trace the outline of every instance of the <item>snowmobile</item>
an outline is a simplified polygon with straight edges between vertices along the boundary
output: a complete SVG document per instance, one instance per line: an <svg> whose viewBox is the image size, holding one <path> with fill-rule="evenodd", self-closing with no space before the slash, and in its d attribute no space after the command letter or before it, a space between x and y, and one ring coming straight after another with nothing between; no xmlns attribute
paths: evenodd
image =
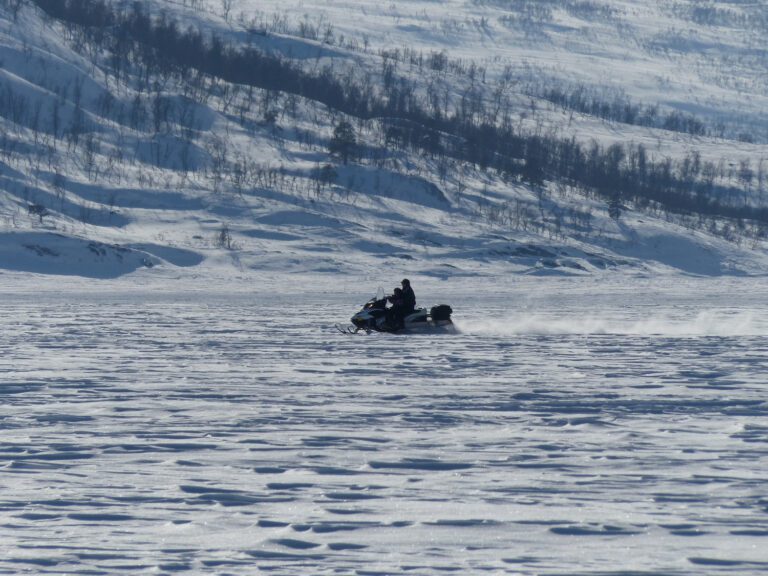
<svg viewBox="0 0 768 576"><path fill-rule="evenodd" d="M353 334L363 331L368 334L373 331L394 333L405 332L456 331L451 319L452 309L448 304L437 305L430 308L417 308L411 313L406 315L401 324L397 321L391 311L392 309L386 307L389 297L385 296L383 288L379 287L377 294L363 305L362 309L352 316L350 326L335 325L340 332Z"/></svg>

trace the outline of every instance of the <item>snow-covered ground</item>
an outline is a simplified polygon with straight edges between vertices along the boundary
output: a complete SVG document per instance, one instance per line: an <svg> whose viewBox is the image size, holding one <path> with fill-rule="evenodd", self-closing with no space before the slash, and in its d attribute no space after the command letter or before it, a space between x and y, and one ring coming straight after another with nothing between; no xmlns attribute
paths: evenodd
<svg viewBox="0 0 768 576"><path fill-rule="evenodd" d="M420 303L450 302L460 335L347 336L334 332L332 323L346 320L374 287L362 278L334 283L311 274L249 291L188 283L182 292L172 281L111 281L26 285L3 278L0 305L0 573L71 574L156 573L273 574L759 574L768 572L766 374L768 367L768 311L762 281L743 279L668 279L523 278L442 282L418 277L414 283Z"/></svg>

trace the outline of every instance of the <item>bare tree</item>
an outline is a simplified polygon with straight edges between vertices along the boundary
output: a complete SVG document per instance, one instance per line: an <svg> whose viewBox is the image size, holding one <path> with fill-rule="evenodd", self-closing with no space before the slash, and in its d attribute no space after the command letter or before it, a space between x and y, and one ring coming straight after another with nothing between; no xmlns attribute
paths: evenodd
<svg viewBox="0 0 768 576"><path fill-rule="evenodd" d="M231 233L229 226L225 223L223 223L221 229L216 233L215 240L215 246L219 248L224 248L228 250L234 249L234 245Z"/></svg>
<svg viewBox="0 0 768 576"><path fill-rule="evenodd" d="M233 7L234 0L221 0L221 5L225 21L229 21L231 11Z"/></svg>

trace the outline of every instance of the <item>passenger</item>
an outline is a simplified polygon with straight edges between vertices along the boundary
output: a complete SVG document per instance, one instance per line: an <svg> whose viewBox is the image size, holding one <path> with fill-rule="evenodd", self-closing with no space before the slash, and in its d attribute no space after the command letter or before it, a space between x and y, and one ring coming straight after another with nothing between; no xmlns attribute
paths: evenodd
<svg viewBox="0 0 768 576"><path fill-rule="evenodd" d="M388 323L395 329L399 329L403 327L405 314L403 291L399 288L395 288L393 295L387 297L387 300L393 305L388 311Z"/></svg>

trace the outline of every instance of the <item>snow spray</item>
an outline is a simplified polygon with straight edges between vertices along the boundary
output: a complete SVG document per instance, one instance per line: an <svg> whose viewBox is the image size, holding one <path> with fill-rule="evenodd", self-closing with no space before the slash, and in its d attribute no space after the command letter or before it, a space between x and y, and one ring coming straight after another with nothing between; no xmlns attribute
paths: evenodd
<svg viewBox="0 0 768 576"><path fill-rule="evenodd" d="M619 335L681 337L702 337L755 336L768 334L768 323L764 318L760 319L751 311L712 310L699 312L692 315L657 314L640 318L622 318L619 311L614 315L596 315L584 316L574 313L564 317L553 317L549 315L525 313L492 320L473 318L461 320L458 326L461 332L467 334L500 336L531 335Z"/></svg>

